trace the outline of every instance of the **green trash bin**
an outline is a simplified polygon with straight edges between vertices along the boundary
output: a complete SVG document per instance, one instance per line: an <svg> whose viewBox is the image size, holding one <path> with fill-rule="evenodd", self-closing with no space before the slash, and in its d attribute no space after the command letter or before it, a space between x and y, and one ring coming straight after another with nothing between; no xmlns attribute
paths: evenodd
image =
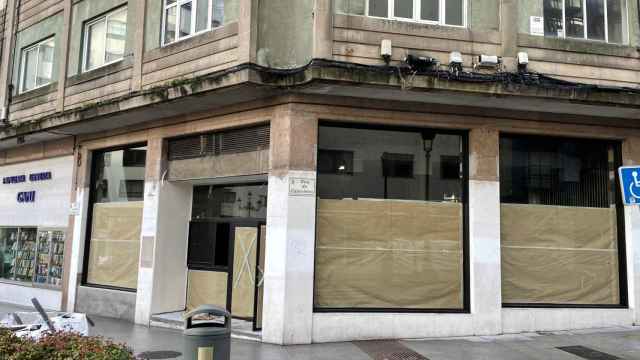
<svg viewBox="0 0 640 360"><path fill-rule="evenodd" d="M184 339L185 344L183 356L185 360L230 360L231 317L231 315L226 309L211 305L203 305L184 315L185 322ZM193 320L197 315L200 319ZM223 322L219 321L223 318Z"/></svg>

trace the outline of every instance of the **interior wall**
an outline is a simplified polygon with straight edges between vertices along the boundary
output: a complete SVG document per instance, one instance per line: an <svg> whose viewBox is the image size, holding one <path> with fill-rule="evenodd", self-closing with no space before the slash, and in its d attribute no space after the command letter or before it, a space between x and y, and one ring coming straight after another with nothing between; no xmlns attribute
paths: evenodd
<svg viewBox="0 0 640 360"><path fill-rule="evenodd" d="M171 182L166 182L160 185L159 192L158 231L157 230L153 287L153 295L151 310L153 314L185 310L186 305L187 269L186 265L188 242L188 230L191 207L192 194L193 188L191 184Z"/></svg>

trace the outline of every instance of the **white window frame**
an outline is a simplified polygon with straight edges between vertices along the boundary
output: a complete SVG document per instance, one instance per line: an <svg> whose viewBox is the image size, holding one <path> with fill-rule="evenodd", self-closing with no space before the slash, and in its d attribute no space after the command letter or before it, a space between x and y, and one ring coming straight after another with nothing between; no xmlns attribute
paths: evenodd
<svg viewBox="0 0 640 360"><path fill-rule="evenodd" d="M389 19L401 21L427 24L460 28L467 28L467 22L468 0L463 0L463 25L458 25L446 24L446 0L439 0L439 20L437 21L425 20L421 19L421 0L413 0L413 18L396 17L394 8L395 0L388 0L388 12L387 10L388 17L381 17L369 15L369 4L371 0L365 0L365 15L368 17L383 19Z"/></svg>
<svg viewBox="0 0 640 360"><path fill-rule="evenodd" d="M37 43L30 46L26 47L21 51L20 64L19 89L19 94L26 93L49 85L53 82L53 78L47 83L41 85L37 85L37 81L39 61L40 57L39 55L40 51L42 45L51 41L53 41L54 47L54 53L55 51L55 37L51 36ZM34 83L34 87L30 89L24 89L26 72L25 62L27 53L35 49L36 51L35 78ZM54 54L54 61L55 59L55 52ZM52 73L53 75L53 68Z"/></svg>
<svg viewBox="0 0 640 360"><path fill-rule="evenodd" d="M110 17L123 11L127 12L127 20L128 18L128 7L126 5L113 10L108 13L90 21L85 24L83 30L83 37L84 39L83 44L82 67L82 73L98 69L121 61L124 59L124 55L118 59L108 62L103 63L102 65L91 68L87 68L87 63L89 52L89 28L94 25L104 21L105 25L105 48L103 58L106 59L106 42L108 35L108 20ZM127 22L127 32L129 31Z"/></svg>
<svg viewBox="0 0 640 360"><path fill-rule="evenodd" d="M172 5L167 5L167 0L163 0L163 7L161 35L161 40L162 46L165 46L179 42L193 37L212 30L213 12L213 8L214 0L208 0L207 3L208 12L207 17L207 25L205 29L196 32L197 6L197 0L176 0ZM192 9L194 9L191 14L191 22L190 35L182 37L179 37L180 17L180 7L187 3L192 3ZM174 7L176 8L175 35L176 38L171 42L167 43L165 38L167 10Z"/></svg>
<svg viewBox="0 0 640 360"><path fill-rule="evenodd" d="M583 36L579 37L568 36L566 30L566 1L562 0L562 34L559 38L584 40L605 43L609 43L608 14L608 4L607 0L603 0L604 12L604 21L605 39L603 40L588 38L588 30L587 5L587 0L582 0L583 16L584 23ZM622 43L610 43L616 45L623 45L628 43L629 35L629 20L628 1L625 0L623 5L625 6L624 16L622 20L623 24Z"/></svg>

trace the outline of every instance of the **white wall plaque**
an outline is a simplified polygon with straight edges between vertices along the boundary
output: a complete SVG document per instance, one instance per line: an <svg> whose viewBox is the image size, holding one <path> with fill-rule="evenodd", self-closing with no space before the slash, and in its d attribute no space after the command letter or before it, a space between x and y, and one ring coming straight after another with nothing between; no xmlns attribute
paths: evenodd
<svg viewBox="0 0 640 360"><path fill-rule="evenodd" d="M314 196L316 184L314 179L302 178L289 178L289 196Z"/></svg>
<svg viewBox="0 0 640 360"><path fill-rule="evenodd" d="M530 19L530 33L531 35L544 36L545 33L544 28L544 18L540 16L531 16Z"/></svg>

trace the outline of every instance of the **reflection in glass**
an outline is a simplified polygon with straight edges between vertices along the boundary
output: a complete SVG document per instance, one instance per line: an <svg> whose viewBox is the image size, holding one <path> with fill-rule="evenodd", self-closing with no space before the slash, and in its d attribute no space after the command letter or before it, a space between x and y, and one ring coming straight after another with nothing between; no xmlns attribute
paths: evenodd
<svg viewBox="0 0 640 360"><path fill-rule="evenodd" d="M191 35L192 13L192 2L188 2L180 5L180 17L179 36L180 38Z"/></svg>
<svg viewBox="0 0 640 360"><path fill-rule="evenodd" d="M462 26L465 23L463 22L464 16L464 0L446 0L445 15L445 23L448 25Z"/></svg>
<svg viewBox="0 0 640 360"><path fill-rule="evenodd" d="M439 21L439 0L421 0L421 19L431 21Z"/></svg>
<svg viewBox="0 0 640 360"><path fill-rule="evenodd" d="M223 217L254 218L258 218L262 219L266 218L267 194L267 184L263 185L249 185L221 187L217 186L198 186L194 187L192 215L192 220L212 220Z"/></svg>
<svg viewBox="0 0 640 360"><path fill-rule="evenodd" d="M563 36L563 0L544 0L543 4L544 18L544 26L545 36L559 37Z"/></svg>
<svg viewBox="0 0 640 360"><path fill-rule="evenodd" d="M394 0L394 17L409 18L413 18L413 0Z"/></svg>
<svg viewBox="0 0 640 360"><path fill-rule="evenodd" d="M176 6L166 9L165 19L165 23L164 42L169 43L176 41Z"/></svg>
<svg viewBox="0 0 640 360"><path fill-rule="evenodd" d="M593 40L605 40L605 27L604 0L586 0L587 19L588 39Z"/></svg>
<svg viewBox="0 0 640 360"><path fill-rule="evenodd" d="M368 0L369 2L369 16L380 17L388 17L388 7L389 5L388 0Z"/></svg>
<svg viewBox="0 0 640 360"><path fill-rule="evenodd" d="M127 27L127 10L123 9L108 17L107 20L107 31L106 46L105 63L110 63L122 58L124 56Z"/></svg>
<svg viewBox="0 0 640 360"><path fill-rule="evenodd" d="M87 37L87 55L85 67L88 70L100 66L104 63L105 41L106 24L101 21L88 26Z"/></svg>
<svg viewBox="0 0 640 360"><path fill-rule="evenodd" d="M583 0L565 0L565 12L566 34L567 37L584 38L584 17Z"/></svg>
<svg viewBox="0 0 640 360"><path fill-rule="evenodd" d="M608 42L612 43L621 44L623 43L623 0L607 0L607 8L608 38Z"/></svg>
<svg viewBox="0 0 640 360"><path fill-rule="evenodd" d="M209 12L208 8L209 0L196 0L196 15L195 32L199 32L207 29L208 25L209 17Z"/></svg>

